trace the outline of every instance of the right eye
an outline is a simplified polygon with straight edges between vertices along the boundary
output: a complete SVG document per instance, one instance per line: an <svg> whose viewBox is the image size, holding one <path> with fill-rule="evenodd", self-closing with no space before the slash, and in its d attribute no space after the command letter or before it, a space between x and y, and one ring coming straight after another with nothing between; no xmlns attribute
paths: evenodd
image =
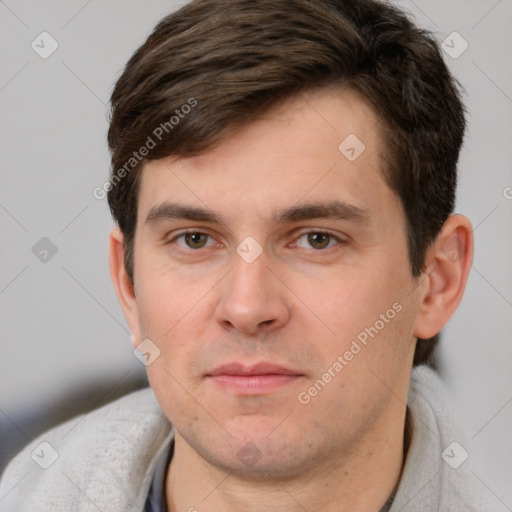
<svg viewBox="0 0 512 512"><path fill-rule="evenodd" d="M175 236L169 243L175 243L183 249L196 250L211 246L214 243L213 238L208 245L208 238L212 238L206 233L195 231L188 231ZM182 242L178 242L179 239Z"/></svg>

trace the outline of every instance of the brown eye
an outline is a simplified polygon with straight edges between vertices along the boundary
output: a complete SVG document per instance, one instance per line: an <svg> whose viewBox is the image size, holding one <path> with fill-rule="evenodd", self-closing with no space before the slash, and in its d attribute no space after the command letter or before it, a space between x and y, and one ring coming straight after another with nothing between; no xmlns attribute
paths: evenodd
<svg viewBox="0 0 512 512"><path fill-rule="evenodd" d="M329 246L329 243L331 239L331 235L324 233L310 233L307 235L308 243L315 249L323 249Z"/></svg>
<svg viewBox="0 0 512 512"><path fill-rule="evenodd" d="M189 248L196 249L204 248L208 239L208 235L203 233L196 232L189 232L191 233L186 233L182 235L184 238L186 244Z"/></svg>
<svg viewBox="0 0 512 512"><path fill-rule="evenodd" d="M318 251L329 248L341 243L341 240L335 236L327 232L322 232L313 231L304 233L297 238L297 246L307 249L313 249Z"/></svg>

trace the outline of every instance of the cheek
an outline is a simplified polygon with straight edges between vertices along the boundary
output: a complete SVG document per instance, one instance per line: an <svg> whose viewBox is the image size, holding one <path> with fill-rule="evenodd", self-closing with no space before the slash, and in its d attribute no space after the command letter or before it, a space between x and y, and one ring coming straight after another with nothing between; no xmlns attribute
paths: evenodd
<svg viewBox="0 0 512 512"><path fill-rule="evenodd" d="M365 269L352 267L348 269L343 269L339 272L334 272L323 283L316 281L310 283L308 293L306 286L302 286L304 301L313 305L319 316L331 330L331 334L337 338L343 339L352 338L379 322L378 327L382 330L380 315L385 314L386 325L397 316L396 311L397 306L393 307L403 293L396 281L389 278L389 271L369 271Z"/></svg>
<svg viewBox="0 0 512 512"><path fill-rule="evenodd" d="M136 295L141 323L147 337L153 336L159 339L166 339L181 324L194 314L196 307L201 305L214 284L214 280L205 276L200 279L195 275L184 275L175 265L171 268L169 264L158 264L158 261L148 261L151 259L146 257L145 261L141 261L136 290Z"/></svg>
<svg viewBox="0 0 512 512"><path fill-rule="evenodd" d="M347 271L338 273L339 277L325 281L324 286L312 285L310 299L312 304L320 305L319 315L332 332L328 336L330 342L320 346L326 363L332 364L339 355L345 356L346 368L351 367L357 370L344 373L346 379L361 379L362 375L357 375L358 368L366 372L369 368L382 374L393 373L403 366L410 358L414 348L413 327L415 312L410 293L411 286L408 268L404 263L395 265L391 257L386 264L382 259L378 265L363 268L353 267ZM370 375L369 379L375 378Z"/></svg>

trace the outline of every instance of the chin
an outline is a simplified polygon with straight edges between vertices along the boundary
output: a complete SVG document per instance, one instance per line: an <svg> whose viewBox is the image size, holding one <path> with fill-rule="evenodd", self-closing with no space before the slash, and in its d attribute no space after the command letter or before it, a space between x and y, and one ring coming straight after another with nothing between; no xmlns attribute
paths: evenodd
<svg viewBox="0 0 512 512"><path fill-rule="evenodd" d="M232 473L237 478L242 480L267 482L284 481L288 479L295 479L314 469L315 464L311 464L311 460L304 454L299 453L291 446L277 448L270 443L265 446L255 444L249 441L234 453L230 451L218 453L211 452L207 455L209 463L223 471Z"/></svg>
<svg viewBox="0 0 512 512"><path fill-rule="evenodd" d="M208 463L224 472L228 472L240 479L255 481L268 481L285 480L299 477L315 469L317 460L324 460L319 455L323 450L318 438L313 442L305 443L306 433L293 424L285 425L286 421L281 424L283 418L277 419L260 415L238 417L223 424L227 429L220 434L218 429L200 433L192 433L189 429L184 437L189 445Z"/></svg>

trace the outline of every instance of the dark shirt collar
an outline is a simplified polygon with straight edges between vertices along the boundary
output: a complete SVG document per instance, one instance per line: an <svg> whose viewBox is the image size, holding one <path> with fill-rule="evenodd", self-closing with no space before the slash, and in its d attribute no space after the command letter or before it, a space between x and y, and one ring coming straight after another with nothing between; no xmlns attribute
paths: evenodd
<svg viewBox="0 0 512 512"><path fill-rule="evenodd" d="M174 436L170 441L169 448L163 451L158 462L145 505L144 512L167 512L166 494L165 490L167 469L170 463L174 450Z"/></svg>

